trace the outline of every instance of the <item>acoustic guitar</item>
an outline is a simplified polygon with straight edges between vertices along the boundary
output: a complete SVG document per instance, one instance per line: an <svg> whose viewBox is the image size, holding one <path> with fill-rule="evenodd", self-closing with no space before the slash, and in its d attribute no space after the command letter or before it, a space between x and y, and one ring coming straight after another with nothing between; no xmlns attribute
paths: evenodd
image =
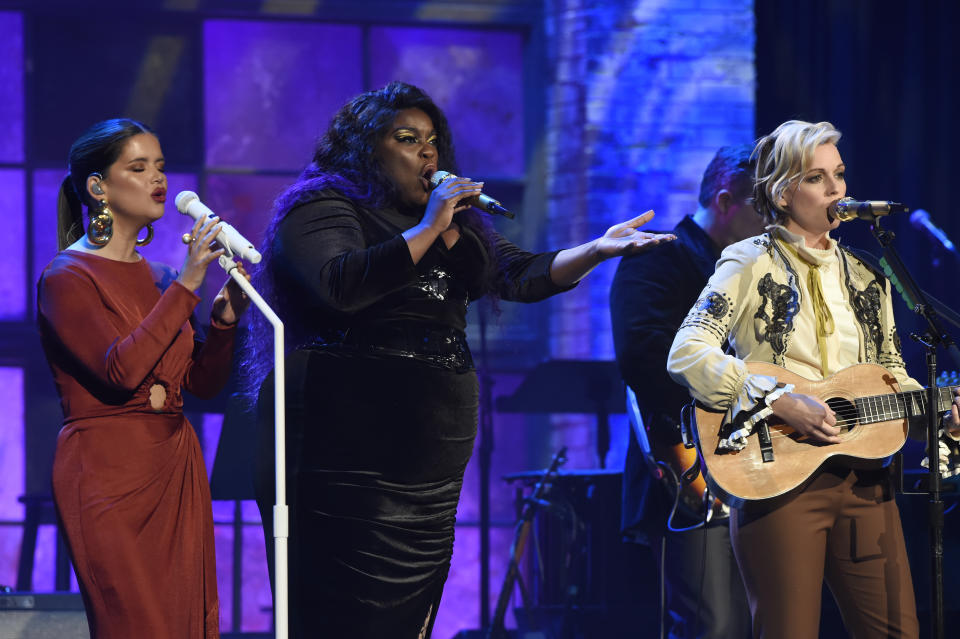
<svg viewBox="0 0 960 639"><path fill-rule="evenodd" d="M810 380L773 364L748 361L747 368L752 373L774 376L781 382L795 384L794 392L810 395L825 401L837 414L837 426L841 428L840 443L828 444L803 436L773 416L765 420L766 429L760 424L747 439L747 446L741 450L720 449L718 444L722 436L739 428L739 424L724 424L725 412L706 408L698 404L695 413L695 440L706 467L706 480L713 493L727 504L736 507L747 501L767 500L781 497L805 485L819 468L830 460L843 459L848 466L877 466L878 461L895 454L906 442L909 417L926 414L927 390L902 392L893 374L877 364L858 364L842 370L822 380ZM956 386L948 386L937 390L938 412L949 409Z"/></svg>

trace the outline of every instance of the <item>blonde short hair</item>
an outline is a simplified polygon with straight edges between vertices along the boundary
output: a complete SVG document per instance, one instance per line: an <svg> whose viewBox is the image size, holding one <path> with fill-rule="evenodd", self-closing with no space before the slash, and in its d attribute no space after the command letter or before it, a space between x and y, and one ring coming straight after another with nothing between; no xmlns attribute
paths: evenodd
<svg viewBox="0 0 960 639"><path fill-rule="evenodd" d="M754 147L753 155L756 159L756 170L754 184L754 197L756 209L769 224L783 224L789 214L778 203L787 188L801 178L808 169L816 148L825 143L837 144L842 134L829 122L812 123L798 120L788 120L770 134L759 139Z"/></svg>

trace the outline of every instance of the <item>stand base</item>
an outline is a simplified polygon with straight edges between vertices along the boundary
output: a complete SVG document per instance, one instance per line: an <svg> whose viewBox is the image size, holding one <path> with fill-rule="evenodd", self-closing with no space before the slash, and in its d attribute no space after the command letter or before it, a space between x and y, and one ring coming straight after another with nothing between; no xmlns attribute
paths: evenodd
<svg viewBox="0 0 960 639"><path fill-rule="evenodd" d="M86 617L80 595L75 593L47 593L15 592L0 596L0 637L6 638L27 637L31 639L89 639L89 634Z"/></svg>

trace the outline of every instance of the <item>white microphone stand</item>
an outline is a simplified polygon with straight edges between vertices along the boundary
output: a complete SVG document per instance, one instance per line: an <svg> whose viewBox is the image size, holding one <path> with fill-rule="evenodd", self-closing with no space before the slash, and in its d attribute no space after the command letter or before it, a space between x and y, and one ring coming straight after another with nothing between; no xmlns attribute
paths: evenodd
<svg viewBox="0 0 960 639"><path fill-rule="evenodd" d="M219 264L241 288L272 325L274 330L274 352L275 472L276 494L273 515L275 575L274 582L274 618L276 639L288 639L288 563L289 509L286 503L285 417L284 328L282 322L266 302L240 272L229 248L225 248L226 253L219 258Z"/></svg>

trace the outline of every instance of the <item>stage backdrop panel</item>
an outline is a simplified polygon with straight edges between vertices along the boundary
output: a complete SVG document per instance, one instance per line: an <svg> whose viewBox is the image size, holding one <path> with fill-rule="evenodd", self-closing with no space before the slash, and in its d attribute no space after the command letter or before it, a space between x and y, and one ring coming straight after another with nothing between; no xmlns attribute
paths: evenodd
<svg viewBox="0 0 960 639"><path fill-rule="evenodd" d="M201 89L196 22L167 14L136 15L135 11L121 16L94 6L83 7L78 2L73 11L39 11L31 16L30 58L32 63L31 134L28 161L66 167L69 147L79 134L95 122L111 117L130 117L145 123L158 132L170 168L199 165L202 160L202 110L197 107Z"/></svg>
<svg viewBox="0 0 960 639"><path fill-rule="evenodd" d="M23 387L23 369L15 367L0 367L0 403L4 408L4 425L0 430L0 468L3 468L4 478L0 485L0 521L18 521L23 519L23 506L18 502L18 498L24 491L24 470ZM16 582L17 562L19 555L21 532L20 527L0 526L0 584L12 585Z"/></svg>
<svg viewBox="0 0 960 639"><path fill-rule="evenodd" d="M3 211L3 228L5 236L11 240L4 250L0 251L0 271L3 275L0 279L0 320L22 320L26 318L27 294L27 278L26 245L25 241L27 228L25 182L25 172L20 169L0 169L0 211Z"/></svg>
<svg viewBox="0 0 960 639"><path fill-rule="evenodd" d="M523 115L523 34L518 32L456 28L372 27L370 31L371 86L380 86L392 80L400 80L419 86L428 92L449 118L459 162L464 173L476 178L502 177L521 178L524 174Z"/></svg>
<svg viewBox="0 0 960 639"><path fill-rule="evenodd" d="M22 162L24 158L23 43L22 15L14 12L0 12L0 31L4 36L0 41L0 162Z"/></svg>
<svg viewBox="0 0 960 639"><path fill-rule="evenodd" d="M207 166L292 171L298 172L309 161L317 135L325 128L336 109L348 99L362 90L362 50L361 29L357 26L314 23L209 20L204 23L204 105Z"/></svg>

